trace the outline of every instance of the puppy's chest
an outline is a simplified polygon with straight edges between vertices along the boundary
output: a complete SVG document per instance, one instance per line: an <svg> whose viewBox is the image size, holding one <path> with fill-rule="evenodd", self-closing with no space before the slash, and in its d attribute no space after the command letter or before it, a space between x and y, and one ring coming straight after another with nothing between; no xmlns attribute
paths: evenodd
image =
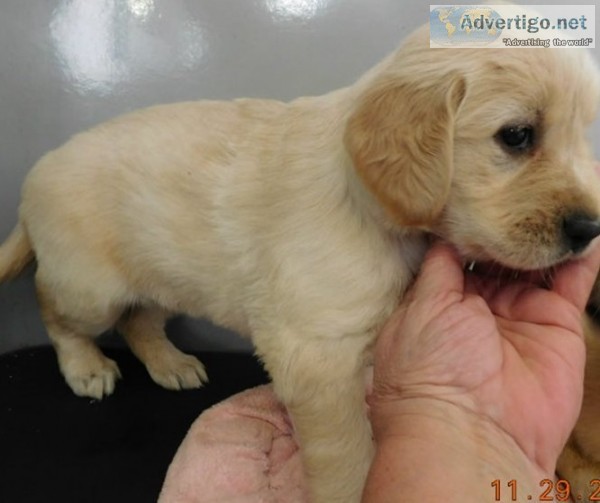
<svg viewBox="0 0 600 503"><path fill-rule="evenodd" d="M271 277L276 280L265 286L269 292L267 309L259 309L271 316L274 309L283 325L301 327L303 332L320 337L335 337L376 333L399 302L420 264L425 247L420 239L406 241L373 241L362 247L330 250L324 245L319 252L300 254L281 261Z"/></svg>

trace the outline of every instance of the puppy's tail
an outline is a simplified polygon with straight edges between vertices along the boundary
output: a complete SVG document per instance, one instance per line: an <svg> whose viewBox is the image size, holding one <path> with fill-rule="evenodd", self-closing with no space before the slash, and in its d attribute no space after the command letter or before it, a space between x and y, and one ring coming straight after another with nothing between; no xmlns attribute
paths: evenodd
<svg viewBox="0 0 600 503"><path fill-rule="evenodd" d="M18 223L4 243L0 247L0 283L17 276L28 263L35 257L26 231L22 224Z"/></svg>

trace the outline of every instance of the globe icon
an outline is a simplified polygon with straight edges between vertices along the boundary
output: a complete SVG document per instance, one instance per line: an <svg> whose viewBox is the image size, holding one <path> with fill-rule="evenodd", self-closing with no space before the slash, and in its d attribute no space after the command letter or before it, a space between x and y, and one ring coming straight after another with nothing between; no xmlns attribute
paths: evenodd
<svg viewBox="0 0 600 503"><path fill-rule="evenodd" d="M501 16L489 6L450 6L446 7L436 7L430 11L430 40L441 46L449 46L462 47L487 45L495 41L503 32L495 27L494 21Z"/></svg>

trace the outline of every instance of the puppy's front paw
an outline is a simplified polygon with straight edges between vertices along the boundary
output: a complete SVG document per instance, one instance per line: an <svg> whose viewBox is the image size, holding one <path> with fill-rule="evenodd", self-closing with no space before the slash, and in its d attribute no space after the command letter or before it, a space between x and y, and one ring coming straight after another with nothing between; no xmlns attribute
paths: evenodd
<svg viewBox="0 0 600 503"><path fill-rule="evenodd" d="M75 361L70 365L63 366L62 371L67 383L76 395L100 399L113 393L116 381L121 378L121 374L116 362L102 355L92 360L88 359L84 361Z"/></svg>
<svg viewBox="0 0 600 503"><path fill-rule="evenodd" d="M173 390L188 389L192 389L201 387L205 383L209 381L203 364L195 357L181 352L177 349L161 353L160 358L154 358L150 361L145 362L148 371L153 380L162 387Z"/></svg>

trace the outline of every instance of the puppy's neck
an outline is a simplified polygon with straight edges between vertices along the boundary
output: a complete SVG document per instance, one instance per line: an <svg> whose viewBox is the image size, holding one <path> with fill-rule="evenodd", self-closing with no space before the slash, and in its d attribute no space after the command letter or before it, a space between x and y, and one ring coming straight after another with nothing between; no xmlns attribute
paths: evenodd
<svg viewBox="0 0 600 503"><path fill-rule="evenodd" d="M380 228L387 234L396 238L403 238L412 239L418 236L424 236L431 233L431 229L427 228L408 227L400 225L385 209L375 196L364 184L355 169L350 158L346 155L343 164L347 174L349 193L354 205L363 218L371 225L375 225Z"/></svg>

